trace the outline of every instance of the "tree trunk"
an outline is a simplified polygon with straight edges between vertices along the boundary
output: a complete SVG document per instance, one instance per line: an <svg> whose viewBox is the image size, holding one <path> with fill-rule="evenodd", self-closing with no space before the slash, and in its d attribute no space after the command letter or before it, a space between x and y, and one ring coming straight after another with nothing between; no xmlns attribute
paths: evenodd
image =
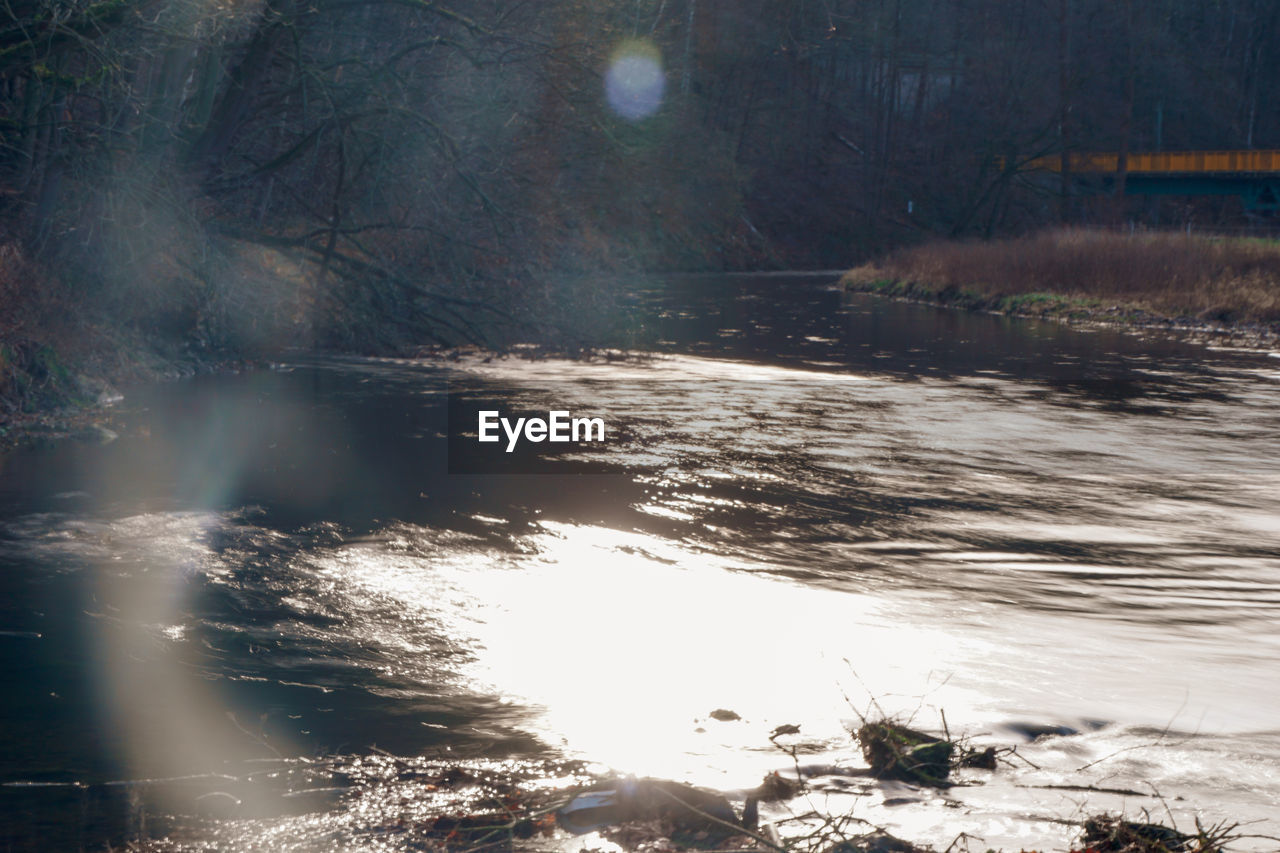
<svg viewBox="0 0 1280 853"><path fill-rule="evenodd" d="M1118 222L1123 222L1131 131L1135 98L1135 81L1136 73L1134 40L1136 36L1135 27L1135 0L1125 0L1126 53L1126 63L1124 87L1124 110L1122 118L1115 184L1115 211Z"/></svg>
<svg viewBox="0 0 1280 853"><path fill-rule="evenodd" d="M1061 224L1068 224L1070 219L1071 161L1070 152L1072 143L1070 128L1071 115L1070 80L1070 39L1069 0L1059 0L1059 81L1060 191L1060 205L1059 218Z"/></svg>
<svg viewBox="0 0 1280 853"><path fill-rule="evenodd" d="M692 49L696 11L696 0L688 0L688 8L684 48L683 65L681 81L681 94L688 96L691 86L692 64Z"/></svg>
<svg viewBox="0 0 1280 853"><path fill-rule="evenodd" d="M226 153L248 111L260 85L270 70L281 25L276 21L263 21L247 47L243 58L232 72L222 97L205 128L192 142L187 154L188 164L198 169L207 167L221 159Z"/></svg>

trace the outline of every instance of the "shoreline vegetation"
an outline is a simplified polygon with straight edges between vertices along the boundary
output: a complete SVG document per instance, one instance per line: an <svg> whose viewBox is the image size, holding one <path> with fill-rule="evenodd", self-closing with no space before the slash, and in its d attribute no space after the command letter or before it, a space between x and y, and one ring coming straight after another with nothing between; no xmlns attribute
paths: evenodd
<svg viewBox="0 0 1280 853"><path fill-rule="evenodd" d="M1125 233L1085 228L1057 228L1018 238L984 242L932 242L894 252L846 272L840 281L846 290L906 299L940 306L1090 325L1108 325L1132 330L1159 329L1202 340L1215 340L1246 346L1268 346L1280 341L1280 240L1144 231Z"/></svg>
<svg viewBox="0 0 1280 853"><path fill-rule="evenodd" d="M862 719L860 728L851 732L867 767L802 768L798 725L780 725L768 737L773 746L790 759L792 768L767 773L756 788L726 793L671 780L621 775L577 758L516 762L375 755L361 766L367 781L389 784L386 773L418 782L411 796L389 796L372 786L364 816L370 825L348 824L349 839L388 848L432 850L436 853L542 853L612 849L628 853L947 853L954 850L996 852L982 838L961 832L945 850L898 837L870 820L816 805L812 794L831 790L871 792L883 784L927 793L981 786L993 776L1021 764L1039 770L1016 746L977 745L946 730L931 735L892 718ZM1083 802L1074 816L1046 819L1072 828L1069 853L1226 853L1234 841L1271 838L1242 832L1240 824L1228 822L1179 827L1167 805L1162 815L1146 809L1117 812L1086 808ZM129 840L125 849L143 853L240 848L233 832L229 839L199 838L211 825L194 824L195 839L178 823L170 834ZM1062 783L1045 788L1146 798L1164 803L1159 793ZM742 719L732 712L712 712L712 718L726 722ZM1022 853L1047 852L1050 841L1021 848ZM310 769L309 785L325 773L323 761ZM1050 731L1042 737L1071 737L1073 733ZM240 780L224 775L218 784ZM234 809L222 817L235 821Z"/></svg>

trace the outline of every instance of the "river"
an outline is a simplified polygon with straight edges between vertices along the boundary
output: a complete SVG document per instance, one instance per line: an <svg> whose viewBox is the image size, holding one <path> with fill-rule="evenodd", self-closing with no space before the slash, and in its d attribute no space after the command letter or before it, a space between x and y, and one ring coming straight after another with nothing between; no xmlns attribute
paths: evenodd
<svg viewBox="0 0 1280 853"><path fill-rule="evenodd" d="M881 713L1018 749L1021 760L944 792L832 776L803 805L847 811L913 841L945 847L963 831L998 849L1067 849L1082 815L1107 810L1194 826L1240 821L1242 834L1280 837L1280 355L924 307L840 292L829 276L695 276L625 285L651 345L607 358L292 359L262 370L124 390L107 446L65 443L0 455L0 716L0 845L8 849L95 849L130 838L169 836L174 849L403 849L387 826L412 815L408 761L442 754L466 761L581 757L620 770L738 791L793 761L767 738L782 723L801 726L788 741L804 764L861 766L849 727ZM604 421L606 441L469 458L461 424L486 405L521 414L562 410ZM1253 836L1233 849L1274 850L1276 841Z"/></svg>

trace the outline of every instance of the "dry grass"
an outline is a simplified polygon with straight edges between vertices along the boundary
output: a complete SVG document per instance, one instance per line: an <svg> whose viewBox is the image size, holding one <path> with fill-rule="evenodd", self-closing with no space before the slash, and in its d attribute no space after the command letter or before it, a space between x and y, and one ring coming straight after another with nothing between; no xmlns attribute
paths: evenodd
<svg viewBox="0 0 1280 853"><path fill-rule="evenodd" d="M844 282L853 289L881 290L1021 313L1060 313L1071 304L1095 308L1114 306L1139 309L1166 317L1271 324L1280 323L1280 242L1164 233L1123 234L1083 229L1058 229L1019 239L981 243L938 242L900 251L847 273Z"/></svg>

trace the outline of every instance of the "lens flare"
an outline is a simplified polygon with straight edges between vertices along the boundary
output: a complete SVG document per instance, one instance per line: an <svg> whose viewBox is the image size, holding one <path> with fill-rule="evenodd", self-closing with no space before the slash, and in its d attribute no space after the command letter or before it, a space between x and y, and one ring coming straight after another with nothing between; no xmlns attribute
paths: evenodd
<svg viewBox="0 0 1280 853"><path fill-rule="evenodd" d="M665 85L665 80L659 50L648 41L632 40L622 44L614 53L605 77L605 93L609 106L620 116L631 121L637 121L653 115L661 106Z"/></svg>

